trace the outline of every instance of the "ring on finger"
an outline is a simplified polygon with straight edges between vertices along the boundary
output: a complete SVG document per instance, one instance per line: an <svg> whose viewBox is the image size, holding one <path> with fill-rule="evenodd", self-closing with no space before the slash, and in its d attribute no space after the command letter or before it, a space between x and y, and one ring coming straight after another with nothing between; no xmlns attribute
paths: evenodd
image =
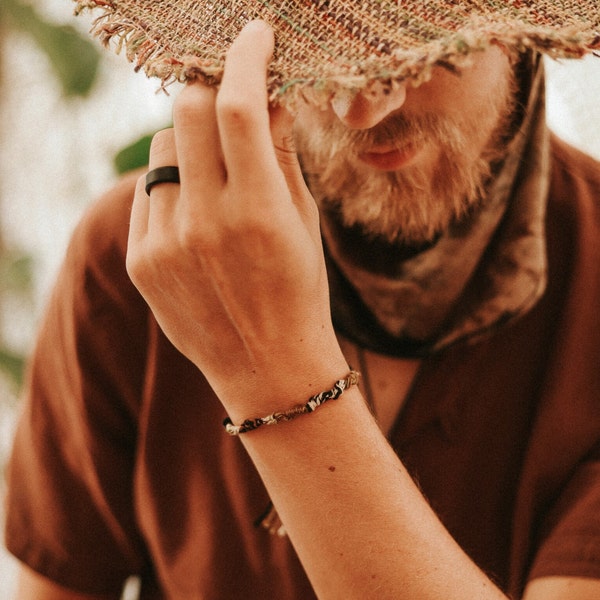
<svg viewBox="0 0 600 600"><path fill-rule="evenodd" d="M147 173L145 181L145 191L148 196L150 196L151 189L156 185L163 183L180 183L179 168L175 166L162 166L164 167L159 167L152 170Z"/></svg>

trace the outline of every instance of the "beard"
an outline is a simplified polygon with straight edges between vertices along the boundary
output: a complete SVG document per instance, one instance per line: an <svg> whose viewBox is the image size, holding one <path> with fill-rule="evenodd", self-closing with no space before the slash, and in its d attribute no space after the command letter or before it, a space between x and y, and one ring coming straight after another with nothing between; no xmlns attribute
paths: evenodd
<svg viewBox="0 0 600 600"><path fill-rule="evenodd" d="M517 96L515 78L508 78L500 84L502 89L492 91L488 100L471 113L458 116L433 113L413 114L403 110L390 116L373 128L364 130L349 129L330 113L312 113L305 119L297 120L296 143L308 184L320 208L335 211L346 227L358 226L367 237L382 238L389 243L418 244L430 242L484 201L486 188L496 167L506 156ZM381 145L402 151L411 148L427 147L434 150L426 160L418 160L396 171L380 171L369 167L359 159L360 154Z"/></svg>

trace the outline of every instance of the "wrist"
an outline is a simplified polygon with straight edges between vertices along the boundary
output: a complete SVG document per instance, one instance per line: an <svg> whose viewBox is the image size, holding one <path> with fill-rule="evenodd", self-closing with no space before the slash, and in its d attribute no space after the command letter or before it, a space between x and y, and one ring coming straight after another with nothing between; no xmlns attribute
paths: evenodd
<svg viewBox="0 0 600 600"><path fill-rule="evenodd" d="M293 359L288 355L283 354L262 364L254 364L245 372L240 372L219 389L215 390L233 423L239 423L245 420L268 415L274 412L283 412L306 402L315 395L332 388L336 382L347 377L351 369L338 346L327 352L315 350L304 356L297 356Z"/></svg>
<svg viewBox="0 0 600 600"><path fill-rule="evenodd" d="M354 386L358 385L359 375L358 371L350 370L346 376L335 381L332 387L317 393L310 396L306 402L295 405L289 408L279 409L264 416L247 418L237 425L232 422L231 418L226 418L223 423L227 432L231 435L238 435L251 432L261 427L275 425L293 420L303 415L311 414L328 402L337 400L345 391Z"/></svg>

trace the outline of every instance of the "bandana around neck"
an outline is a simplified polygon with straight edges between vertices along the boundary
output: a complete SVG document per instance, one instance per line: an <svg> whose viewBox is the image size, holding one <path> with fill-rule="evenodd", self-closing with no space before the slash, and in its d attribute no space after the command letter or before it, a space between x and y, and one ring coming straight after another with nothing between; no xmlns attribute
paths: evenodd
<svg viewBox="0 0 600 600"><path fill-rule="evenodd" d="M400 357L422 357L464 340L474 341L523 314L534 305L545 289L546 267L544 232L545 205L549 184L549 134L546 127L543 65L539 57L535 66L529 69L529 94L523 119L510 143L507 157L489 188L487 202L460 222L455 224L430 244L419 248L404 248L376 240L366 240L356 228L345 228L333 212L322 214L322 228L328 266L333 320L338 331L350 340L373 351Z"/></svg>

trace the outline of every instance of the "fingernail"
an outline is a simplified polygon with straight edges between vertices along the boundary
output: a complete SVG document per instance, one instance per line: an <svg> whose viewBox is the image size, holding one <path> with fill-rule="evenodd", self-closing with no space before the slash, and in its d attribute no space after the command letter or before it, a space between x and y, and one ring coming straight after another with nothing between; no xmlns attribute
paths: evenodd
<svg viewBox="0 0 600 600"><path fill-rule="evenodd" d="M343 88L336 91L334 96L331 101L331 107L340 120L345 118L349 111L356 94L355 92L345 88Z"/></svg>
<svg viewBox="0 0 600 600"><path fill-rule="evenodd" d="M244 29L259 32L271 31L271 27L266 21L258 19L249 21L245 26Z"/></svg>

